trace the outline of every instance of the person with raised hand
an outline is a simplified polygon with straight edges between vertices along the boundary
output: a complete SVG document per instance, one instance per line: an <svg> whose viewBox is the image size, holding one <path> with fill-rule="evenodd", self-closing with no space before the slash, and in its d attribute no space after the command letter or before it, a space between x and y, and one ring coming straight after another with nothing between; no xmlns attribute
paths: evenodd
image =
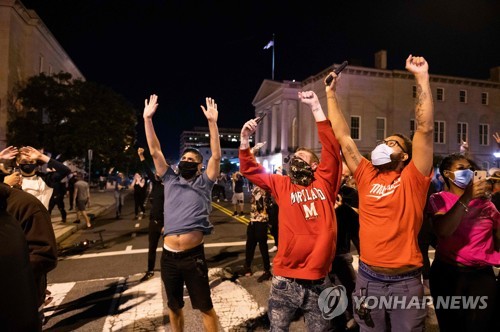
<svg viewBox="0 0 500 332"><path fill-rule="evenodd" d="M415 111L416 130L412 141L400 132L387 136L371 153L371 161L361 155L350 133L350 129L340 109L335 91L337 75L333 72L334 79L326 89L329 117L334 132L341 146L345 160L357 184L359 200L360 246L361 251L360 260L354 295L358 298L375 297L379 302L385 297L393 296L406 299L405 304L395 308L385 308L379 305L370 312L362 311L361 302L354 308L355 318L362 331L371 330L374 326L379 332L387 328L387 318L393 331L409 331L422 330L425 324L426 310L425 305L408 307L408 303L415 296L421 305L423 301L423 288L421 280L421 271L423 262L417 239L422 223L428 188L432 177L433 161L433 144L434 110L429 80L428 63L423 57L409 55L406 61L406 68L415 78L417 89Z"/></svg>
<svg viewBox="0 0 500 332"><path fill-rule="evenodd" d="M311 91L300 91L296 97L310 108L318 129L318 133L321 144L321 162L313 150L301 147L297 149L290 161L290 169L289 176L267 173L265 168L257 162L249 146L249 138L256 130L258 117L247 121L241 129L239 157L241 173L257 186L271 193L279 207L279 249L273 261L273 275L268 310L272 331L287 331L299 308L304 314L307 331L327 331L331 322L325 318L318 302L321 292L331 285L328 275L335 254L337 234L337 224L333 206L338 193L341 180L341 163L340 148L315 92Z"/></svg>
<svg viewBox="0 0 500 332"><path fill-rule="evenodd" d="M153 117L158 107L158 96L154 94L146 101L143 114L147 142L158 176L162 178L165 190L164 195L164 241L161 262L161 274L167 295L170 323L173 331L182 331L184 327L183 305L183 287L185 283L193 308L201 311L205 331L218 331L217 316L212 303L208 277L208 269L204 252L204 236L212 233L213 227L208 217L211 211L211 194L216 179L220 172L221 149L217 123L218 117L218 108L214 99L206 97L206 106L200 106L208 122L210 140L211 156L207 163L206 171L202 173L203 157L197 149L189 148L183 151L178 167L179 174L174 173L164 156L153 125Z"/></svg>

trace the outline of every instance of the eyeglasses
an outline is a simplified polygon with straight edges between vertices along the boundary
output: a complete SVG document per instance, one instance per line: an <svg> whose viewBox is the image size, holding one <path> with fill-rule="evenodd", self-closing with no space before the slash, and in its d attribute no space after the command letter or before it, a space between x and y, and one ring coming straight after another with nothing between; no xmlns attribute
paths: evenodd
<svg viewBox="0 0 500 332"><path fill-rule="evenodd" d="M399 146L403 152L407 153L407 152L400 143L396 140L382 140L377 142L377 145L384 144L385 144L390 147Z"/></svg>

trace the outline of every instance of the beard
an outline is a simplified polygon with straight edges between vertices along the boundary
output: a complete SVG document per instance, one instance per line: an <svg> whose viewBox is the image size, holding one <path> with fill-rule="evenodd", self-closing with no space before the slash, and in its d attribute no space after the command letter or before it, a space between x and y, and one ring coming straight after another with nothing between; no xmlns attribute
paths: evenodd
<svg viewBox="0 0 500 332"><path fill-rule="evenodd" d="M391 154L391 161L388 163L382 165L374 166L376 168L381 172L396 171L402 161L404 155L403 151L399 153L395 153Z"/></svg>

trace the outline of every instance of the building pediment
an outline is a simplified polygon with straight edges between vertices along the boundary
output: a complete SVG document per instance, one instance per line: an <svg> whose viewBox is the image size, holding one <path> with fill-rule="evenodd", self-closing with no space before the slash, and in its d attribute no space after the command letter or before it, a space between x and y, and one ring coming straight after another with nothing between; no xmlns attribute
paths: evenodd
<svg viewBox="0 0 500 332"><path fill-rule="evenodd" d="M292 81L287 81L279 82L266 79L262 83L255 96L251 104L258 109L260 105L269 104L271 100L278 99L297 99L297 91L301 89L303 83Z"/></svg>

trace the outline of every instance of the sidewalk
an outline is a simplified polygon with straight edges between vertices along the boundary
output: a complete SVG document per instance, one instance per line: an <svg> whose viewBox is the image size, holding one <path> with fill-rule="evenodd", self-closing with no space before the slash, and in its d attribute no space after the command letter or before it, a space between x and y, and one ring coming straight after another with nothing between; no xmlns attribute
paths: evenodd
<svg viewBox="0 0 500 332"><path fill-rule="evenodd" d="M67 215L67 219L66 223L62 223L59 209L55 205L51 215L52 222L57 244L59 244L71 235L81 229L87 228L84 220L81 220L79 224L74 223L77 219L75 207L69 212L69 197L67 196L64 201ZM90 192L90 207L87 208L87 213L96 217L106 212L110 209L114 208L115 203L114 194L114 189L107 188L105 191L101 192L96 188L92 188Z"/></svg>

